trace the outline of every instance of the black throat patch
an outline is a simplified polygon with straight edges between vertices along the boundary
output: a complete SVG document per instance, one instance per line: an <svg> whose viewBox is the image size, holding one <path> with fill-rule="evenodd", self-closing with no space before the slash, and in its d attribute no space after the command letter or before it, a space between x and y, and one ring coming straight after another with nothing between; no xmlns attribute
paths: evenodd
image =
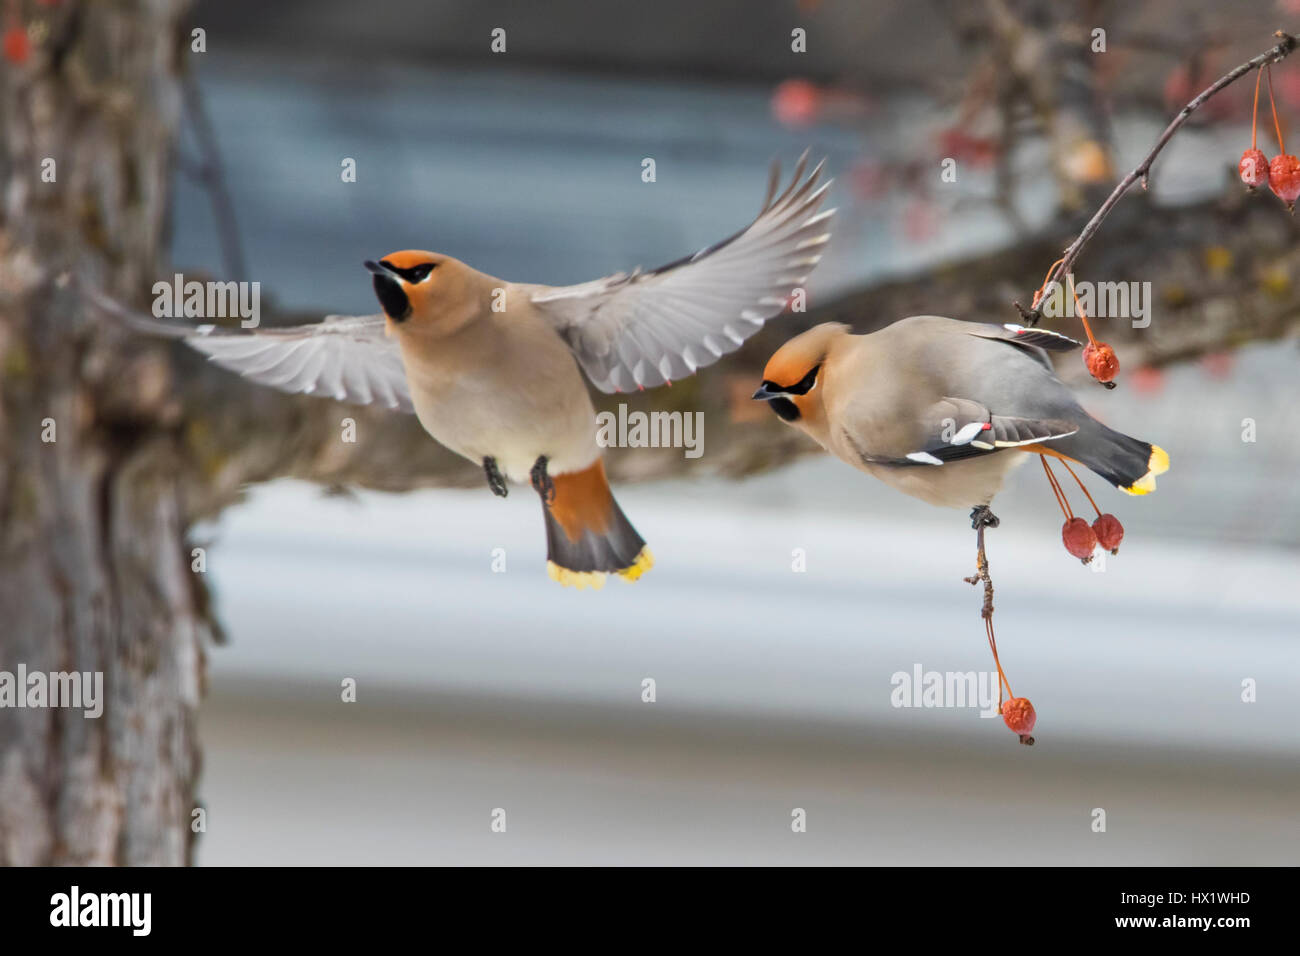
<svg viewBox="0 0 1300 956"><path fill-rule="evenodd" d="M410 315L412 310L408 297L396 279L388 276L376 274L373 278L373 287L378 299L385 314L395 321L400 322L405 320Z"/></svg>
<svg viewBox="0 0 1300 956"><path fill-rule="evenodd" d="M788 422L792 422L797 420L801 417L801 413L793 401L788 398L782 397L770 399L769 404L772 409L779 417Z"/></svg>

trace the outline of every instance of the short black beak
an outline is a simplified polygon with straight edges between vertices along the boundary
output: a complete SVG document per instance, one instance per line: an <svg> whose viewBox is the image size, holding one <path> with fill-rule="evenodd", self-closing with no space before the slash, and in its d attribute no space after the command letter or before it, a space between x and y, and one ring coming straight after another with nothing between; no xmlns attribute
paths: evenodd
<svg viewBox="0 0 1300 956"><path fill-rule="evenodd" d="M764 381L751 397L754 400L758 400L769 401L782 395L782 391L771 383Z"/></svg>
<svg viewBox="0 0 1300 956"><path fill-rule="evenodd" d="M362 263L366 269L373 274L391 277L393 274L388 267L380 263L375 262L371 260L366 260Z"/></svg>

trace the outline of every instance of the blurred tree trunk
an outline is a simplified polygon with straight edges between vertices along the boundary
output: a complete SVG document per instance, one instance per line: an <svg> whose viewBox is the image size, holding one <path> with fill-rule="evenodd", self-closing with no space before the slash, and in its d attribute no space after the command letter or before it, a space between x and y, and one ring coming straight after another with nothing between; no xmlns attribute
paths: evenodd
<svg viewBox="0 0 1300 956"><path fill-rule="evenodd" d="M163 354L87 317L72 294L57 287L55 276L67 269L120 296L153 280L164 248L172 147L180 102L179 75L189 51L185 0L155 0L149 3L83 2L21 7L28 21L45 24L26 63L0 63L0 173L4 186L0 228L0 670L103 672L103 716L87 719L81 709L0 709L0 864L186 864L193 854L191 819L200 759L195 725L209 628L204 591L190 570L183 465L169 367ZM42 181L42 162L53 159L55 182Z"/></svg>

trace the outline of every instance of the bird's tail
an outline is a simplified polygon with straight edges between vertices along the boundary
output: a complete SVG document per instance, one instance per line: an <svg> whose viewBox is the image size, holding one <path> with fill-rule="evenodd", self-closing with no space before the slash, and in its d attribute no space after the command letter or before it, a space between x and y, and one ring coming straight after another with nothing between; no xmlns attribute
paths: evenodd
<svg viewBox="0 0 1300 956"><path fill-rule="evenodd" d="M543 503L548 549L548 572L551 578L567 586L600 588L607 573L616 573L628 580L635 580L653 566L653 558L644 541L622 512L610 491L602 460L598 460L582 471L551 476L555 494Z"/></svg>
<svg viewBox="0 0 1300 956"><path fill-rule="evenodd" d="M1042 450L1050 454L1057 453L1081 463L1124 492L1134 495L1143 495L1156 490L1156 477L1169 469L1169 458L1166 452L1158 446L1124 435L1094 420L1090 420L1072 436L1054 441Z"/></svg>

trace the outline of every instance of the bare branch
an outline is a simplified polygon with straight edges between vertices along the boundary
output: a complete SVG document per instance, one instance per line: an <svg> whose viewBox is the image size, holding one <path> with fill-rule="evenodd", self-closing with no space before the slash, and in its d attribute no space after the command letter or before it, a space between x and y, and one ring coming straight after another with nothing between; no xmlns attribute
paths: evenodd
<svg viewBox="0 0 1300 956"><path fill-rule="evenodd" d="M178 430L204 480L191 483L189 509L203 515L222 507L247 484L289 475L329 486L355 485L396 491L426 486L482 486L482 470L432 442L413 416L307 396L288 395L238 379L178 342L169 352L140 338L139 347L170 368L171 400L158 413L162 427ZM1095 249L1099 267L1115 279L1150 281L1156 314L1150 328L1133 328L1130 320L1107 325L1106 340L1124 347L1134 365L1158 365L1300 332L1300 287L1286 278L1300 271L1300 223L1232 182L1217 199L1151 214L1148 202L1133 202L1111 217L1112 241ZM904 279L876 284L813 307L808 313L782 315L717 367L666 387L632 395L594 396L599 410L703 412L706 455L687 460L678 448L610 449L607 462L612 477L621 482L707 474L734 477L773 469L817 448L749 399L768 358L785 340L821 322L840 320L866 333L908 315L937 313L978 321L994 321L1034 263L1054 255L1051 241L1041 237ZM271 325L311 321L315 316L276 313L264 302L264 321ZM1084 368L1071 353L1060 370L1083 381ZM112 403L139 419L139 401L128 396ZM354 419L356 442L340 440L342 419ZM1063 320L1062 332L1083 337L1077 317ZM112 377L124 390L143 377L135 373ZM1228 265L1207 268L1207 259Z"/></svg>
<svg viewBox="0 0 1300 956"><path fill-rule="evenodd" d="M235 217L233 201L229 192L215 132L208 116L201 91L194 73L190 71L181 78L188 115L202 158L194 167L193 173L209 194L228 279L243 280L246 275L245 257Z"/></svg>
<svg viewBox="0 0 1300 956"><path fill-rule="evenodd" d="M1110 212L1129 189L1140 180L1144 191L1147 187L1150 169L1156 157L1193 112L1215 95L1244 75L1267 64L1282 60L1294 50L1297 44L1296 37L1277 30L1274 35L1281 41L1273 47L1230 71L1190 101L1167 126L1152 149L1138 166L1124 177L1085 226L1081 233L1065 250L1063 258L1049 274L1046 284L1059 281L1065 275L1072 271L1075 260ZM1017 306L1028 326L1035 326L1042 317L1037 306L1027 313Z"/></svg>

